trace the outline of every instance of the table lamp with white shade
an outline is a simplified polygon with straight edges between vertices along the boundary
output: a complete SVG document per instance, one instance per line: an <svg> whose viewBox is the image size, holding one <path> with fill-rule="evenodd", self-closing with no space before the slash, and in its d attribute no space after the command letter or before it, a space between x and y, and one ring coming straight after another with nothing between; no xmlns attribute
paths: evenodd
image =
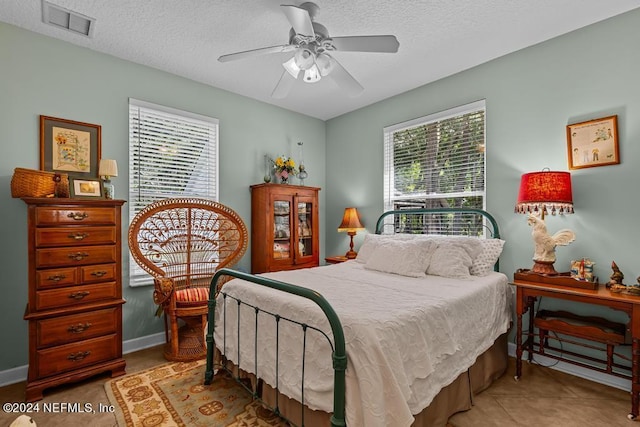
<svg viewBox="0 0 640 427"><path fill-rule="evenodd" d="M117 164L116 160L110 159L101 159L99 164L99 168L98 175L103 179L103 183L105 194L106 199L114 199L115 195L115 190L114 186L111 181L110 178L118 175Z"/></svg>

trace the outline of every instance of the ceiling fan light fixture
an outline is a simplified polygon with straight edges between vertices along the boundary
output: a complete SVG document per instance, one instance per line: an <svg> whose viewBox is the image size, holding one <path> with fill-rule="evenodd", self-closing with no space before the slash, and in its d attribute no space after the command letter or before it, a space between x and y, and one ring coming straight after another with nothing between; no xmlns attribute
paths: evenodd
<svg viewBox="0 0 640 427"><path fill-rule="evenodd" d="M304 81L308 83L314 83L320 80L321 76L317 66L314 63L311 67L306 70L305 69L304 77Z"/></svg>
<svg viewBox="0 0 640 427"><path fill-rule="evenodd" d="M294 57L296 65L302 70L306 70L314 65L315 55L311 50L303 48L298 50L295 54Z"/></svg>
<svg viewBox="0 0 640 427"><path fill-rule="evenodd" d="M324 77L328 75L332 70L334 65L334 61L332 57L325 53L321 53L317 55L315 63L319 71L321 76Z"/></svg>
<svg viewBox="0 0 640 427"><path fill-rule="evenodd" d="M290 53L294 55L281 64L286 71L281 71L281 76L272 93L272 97L278 99L285 98L302 73L305 83L314 83L326 77L334 81L339 88L351 97L359 95L365 90L360 83L331 55L334 51L345 52L371 52L394 53L398 51L399 43L394 35L375 35L330 37L327 28L314 20L319 8L314 2L304 2L298 6L282 4L280 6L290 25L289 38L288 44L260 48L223 55L217 59L221 62L226 62L243 59L260 55Z"/></svg>
<svg viewBox="0 0 640 427"><path fill-rule="evenodd" d="M295 79L297 79L299 74L301 70L299 66L296 64L295 57L292 57L287 61L281 64L287 72Z"/></svg>

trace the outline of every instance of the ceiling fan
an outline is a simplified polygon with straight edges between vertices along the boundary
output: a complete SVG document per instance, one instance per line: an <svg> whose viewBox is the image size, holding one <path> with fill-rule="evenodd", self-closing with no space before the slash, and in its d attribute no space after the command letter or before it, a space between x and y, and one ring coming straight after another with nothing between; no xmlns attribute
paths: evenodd
<svg viewBox="0 0 640 427"><path fill-rule="evenodd" d="M290 5L280 5L283 11L292 27L289 34L289 44L267 47L246 51L223 55L217 59L221 62L225 62L242 59L259 55L293 52L293 56L282 64L285 69L271 96L275 98L285 98L295 82L302 73L303 82L312 83L317 82L323 77L331 77L339 87L346 91L349 96L357 96L364 90L358 81L329 53L334 51L355 52L376 52L393 53L397 52L399 44L395 36L387 35L330 37L326 27L314 20L320 8L313 2L304 2L300 6Z"/></svg>

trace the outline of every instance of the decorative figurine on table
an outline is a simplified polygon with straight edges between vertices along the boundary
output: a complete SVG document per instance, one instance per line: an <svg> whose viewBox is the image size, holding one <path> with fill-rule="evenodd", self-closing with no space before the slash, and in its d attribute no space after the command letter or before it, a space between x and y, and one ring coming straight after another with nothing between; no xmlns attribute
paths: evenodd
<svg viewBox="0 0 640 427"><path fill-rule="evenodd" d="M611 292L623 292L636 295L640 295L640 280L638 285L632 285L628 286L623 284L624 274L620 270L616 263L612 260L612 268L613 272L607 285L607 286Z"/></svg>
<svg viewBox="0 0 640 427"><path fill-rule="evenodd" d="M590 282L597 281L597 278L593 276L593 271L595 263L589 259L583 258L579 260L572 260L571 265L570 276L575 279L581 281L586 281Z"/></svg>
<svg viewBox="0 0 640 427"><path fill-rule="evenodd" d="M610 287L614 285L619 285L624 286L623 283L624 275L620 270L615 261L612 261L611 267L613 271L613 272L610 277L610 281L608 282L607 287Z"/></svg>

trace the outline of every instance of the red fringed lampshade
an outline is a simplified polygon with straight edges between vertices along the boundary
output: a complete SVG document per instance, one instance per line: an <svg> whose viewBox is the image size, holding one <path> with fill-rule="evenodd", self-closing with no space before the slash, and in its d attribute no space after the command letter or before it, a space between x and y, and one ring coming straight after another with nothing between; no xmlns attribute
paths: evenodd
<svg viewBox="0 0 640 427"><path fill-rule="evenodd" d="M515 213L537 213L541 211L544 214L550 213L554 216L556 213L563 214L574 213L572 195L571 177L568 172L548 171L542 171L523 174L521 180L517 202L515 209Z"/></svg>

